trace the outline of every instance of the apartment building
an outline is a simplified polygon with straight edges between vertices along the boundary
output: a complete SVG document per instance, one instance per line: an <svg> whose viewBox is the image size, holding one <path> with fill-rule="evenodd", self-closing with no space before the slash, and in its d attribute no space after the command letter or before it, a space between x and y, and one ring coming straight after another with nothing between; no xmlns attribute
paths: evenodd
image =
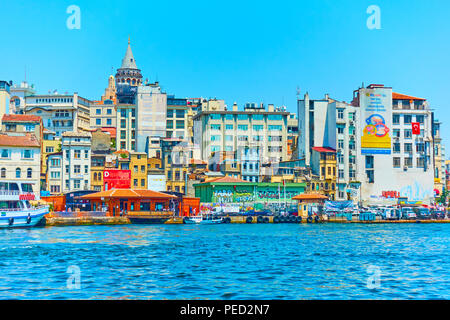
<svg viewBox="0 0 450 320"><path fill-rule="evenodd" d="M441 122L437 119L434 118L434 112L433 115L433 142L434 148L433 152L434 174L434 188L435 196L437 197L443 192L446 187L446 176L445 153L445 147L442 140L440 133Z"/></svg>
<svg viewBox="0 0 450 320"><path fill-rule="evenodd" d="M279 108L275 109L273 105L269 105L268 110L253 103L249 103L244 107L244 111L237 111L234 107L232 111L203 111L194 116L194 143L200 146L202 160L207 161L217 152L233 152L245 147L252 148L259 148L260 162L275 162L287 160L287 123L289 112Z"/></svg>
<svg viewBox="0 0 450 320"><path fill-rule="evenodd" d="M94 129L105 127L117 127L117 114L116 107L112 101L108 100L104 102L98 102L90 106L90 127Z"/></svg>
<svg viewBox="0 0 450 320"><path fill-rule="evenodd" d="M41 146L39 141L33 133L25 133L10 132L6 133L0 133L0 180L10 180L19 181L26 184L25 188L28 187L28 192L34 192L36 199L39 199L40 195L40 184Z"/></svg>
<svg viewBox="0 0 450 320"><path fill-rule="evenodd" d="M11 86L10 91L11 98L10 99L10 113L19 114L24 114L25 104L25 97L34 95L35 93L34 85L30 85L27 81L22 81L19 85L15 84Z"/></svg>
<svg viewBox="0 0 450 320"><path fill-rule="evenodd" d="M62 181L62 187L63 193L71 191L86 190L90 190L91 180L91 133L79 131L77 132L64 132L62 135L62 151L63 155L62 162L62 173L61 177Z"/></svg>
<svg viewBox="0 0 450 320"><path fill-rule="evenodd" d="M0 126L1 124L1 120L5 114L9 114L10 112L10 88L12 85L12 81L10 82L0 80Z"/></svg>
<svg viewBox="0 0 450 320"><path fill-rule="evenodd" d="M25 106L24 110L25 114L40 116L42 119L44 127L55 132L56 137L61 137L63 132L80 131L85 131L90 129L90 109L91 101L81 97L76 93L72 95L61 95L56 92L54 94L26 96L25 99Z"/></svg>

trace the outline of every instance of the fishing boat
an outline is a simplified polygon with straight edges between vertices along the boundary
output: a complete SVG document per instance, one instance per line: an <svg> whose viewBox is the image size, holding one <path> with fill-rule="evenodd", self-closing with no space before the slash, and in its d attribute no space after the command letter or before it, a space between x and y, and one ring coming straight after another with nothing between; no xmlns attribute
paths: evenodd
<svg viewBox="0 0 450 320"><path fill-rule="evenodd" d="M186 224L218 224L223 223L223 219L214 217L211 215L207 215L199 214L201 215L186 217L182 221Z"/></svg>
<svg viewBox="0 0 450 320"><path fill-rule="evenodd" d="M0 228L16 228L31 227L35 226L42 221L44 215L49 213L49 206L32 206L29 201L35 199L35 196L29 184L13 181L2 181L0 184Z"/></svg>

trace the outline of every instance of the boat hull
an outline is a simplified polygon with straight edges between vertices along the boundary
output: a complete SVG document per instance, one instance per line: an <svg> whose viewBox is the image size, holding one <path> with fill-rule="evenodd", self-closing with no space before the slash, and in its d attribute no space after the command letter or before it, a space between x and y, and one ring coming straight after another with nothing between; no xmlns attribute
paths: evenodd
<svg viewBox="0 0 450 320"><path fill-rule="evenodd" d="M36 209L19 211L4 211L0 210L0 228L25 228L34 227L41 224L45 215L49 213L48 207L43 207L45 208L40 208Z"/></svg>
<svg viewBox="0 0 450 320"><path fill-rule="evenodd" d="M218 224L223 223L222 219L205 220L201 220L197 221L189 219L185 219L184 222L186 224L195 224L199 225L214 224Z"/></svg>

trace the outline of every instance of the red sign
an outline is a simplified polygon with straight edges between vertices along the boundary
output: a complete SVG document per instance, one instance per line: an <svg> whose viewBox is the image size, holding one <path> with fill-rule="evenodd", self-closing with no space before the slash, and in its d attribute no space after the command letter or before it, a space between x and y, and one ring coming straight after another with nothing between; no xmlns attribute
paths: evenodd
<svg viewBox="0 0 450 320"><path fill-rule="evenodd" d="M33 193L29 193L27 194L23 194L19 195L19 200L35 200L35 195Z"/></svg>
<svg viewBox="0 0 450 320"><path fill-rule="evenodd" d="M112 169L108 170L104 170L103 175L104 189L105 191L109 190L113 188L126 188L124 189L130 188L131 184L131 171L129 170L121 170Z"/></svg>
<svg viewBox="0 0 450 320"><path fill-rule="evenodd" d="M400 197L400 193L396 191L383 191L382 193L382 197L389 198L398 198Z"/></svg>
<svg viewBox="0 0 450 320"><path fill-rule="evenodd" d="M420 123L418 122L412 122L412 134L419 135L420 135L420 131L421 131L420 127Z"/></svg>

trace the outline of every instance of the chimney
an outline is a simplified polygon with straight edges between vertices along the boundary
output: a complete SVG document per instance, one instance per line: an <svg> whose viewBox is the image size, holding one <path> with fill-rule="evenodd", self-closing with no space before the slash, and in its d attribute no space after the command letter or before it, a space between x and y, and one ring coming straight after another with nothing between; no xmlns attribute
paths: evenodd
<svg viewBox="0 0 450 320"><path fill-rule="evenodd" d="M232 107L232 111L238 111L238 106L236 102L235 101Z"/></svg>
<svg viewBox="0 0 450 320"><path fill-rule="evenodd" d="M274 112L274 105L273 104L269 104L268 107L268 111L270 112Z"/></svg>

